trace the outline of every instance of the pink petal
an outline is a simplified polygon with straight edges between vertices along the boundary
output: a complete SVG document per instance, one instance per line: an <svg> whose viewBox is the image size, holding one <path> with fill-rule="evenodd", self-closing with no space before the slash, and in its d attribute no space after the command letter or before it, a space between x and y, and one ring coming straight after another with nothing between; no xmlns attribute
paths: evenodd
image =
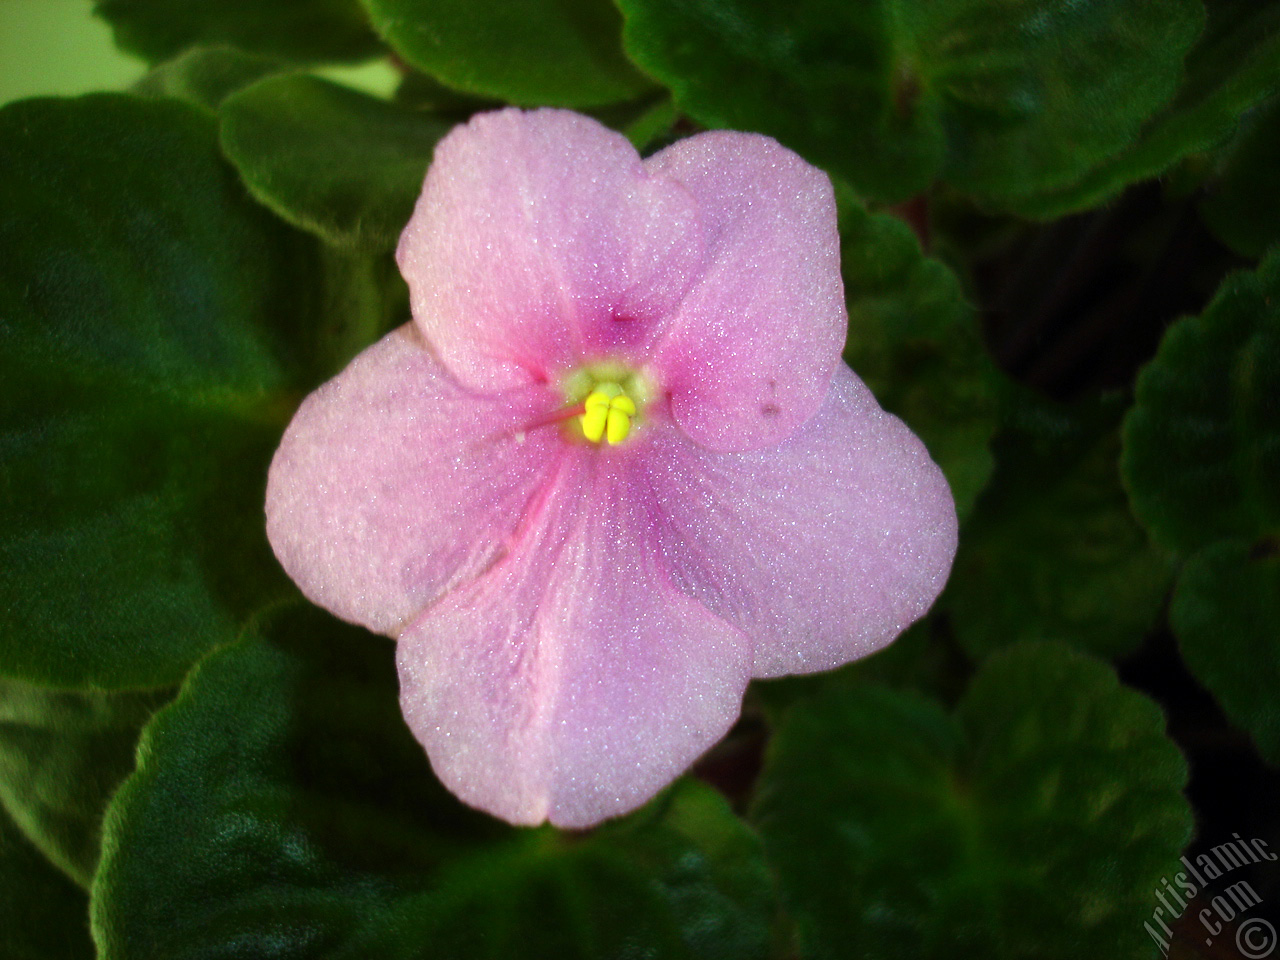
<svg viewBox="0 0 1280 960"><path fill-rule="evenodd" d="M519 111L512 109L476 116L439 142L417 207L401 238L397 258L410 288L414 318L453 375L474 388L489 390L546 380L592 359L640 360L701 267L701 234L693 201L681 186L647 171L627 139L586 117L560 110Z"/></svg>
<svg viewBox="0 0 1280 960"><path fill-rule="evenodd" d="M875 651L926 612L945 584L956 546L957 523L949 485L922 445L900 420L882 411L868 389L842 363L821 411L779 448L729 455L706 450L673 431L654 432L653 448L644 459L652 486L668 521L663 530L663 548L678 587L748 634L756 644L753 675L772 676L829 669Z"/></svg>
<svg viewBox="0 0 1280 960"><path fill-rule="evenodd" d="M696 441L719 450L748 450L780 442L817 411L825 398L846 334L847 318L839 264L839 246L833 190L827 176L767 136L714 131L682 140L647 160L648 169L678 179L697 199L706 237L708 266L679 308L654 363L661 370L676 421Z"/></svg>
<svg viewBox="0 0 1280 960"><path fill-rule="evenodd" d="M359 355L345 371L305 399L290 425L270 467L266 505L268 537L282 565L309 598L343 618L391 635L450 587L481 572L502 555L528 505L553 468L556 430L538 430L522 440L517 429L561 402L551 391L536 386L489 396L470 395L447 374L412 325L405 325Z"/></svg>
<svg viewBox="0 0 1280 960"><path fill-rule="evenodd" d="M398 649L402 706L409 725L427 750L438 777L464 801L515 823L584 827L639 806L678 775L725 732L737 716L748 673L749 643L740 633L674 588L656 548L653 505L631 475L633 458L619 450L605 456L578 447L567 451L558 478L548 490L518 547L486 576L450 594L403 634Z"/></svg>

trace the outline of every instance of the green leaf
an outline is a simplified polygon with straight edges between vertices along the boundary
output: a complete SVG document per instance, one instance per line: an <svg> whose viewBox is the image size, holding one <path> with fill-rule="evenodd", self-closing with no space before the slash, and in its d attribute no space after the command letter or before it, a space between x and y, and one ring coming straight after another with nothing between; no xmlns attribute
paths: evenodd
<svg viewBox="0 0 1280 960"><path fill-rule="evenodd" d="M1050 639L1071 643L1110 658L1132 653L1160 613L1171 577L1170 565L1151 546L1143 529L1133 520L1119 474L1118 404L1106 403L1073 409L1045 407L1019 428L1010 428L997 444L997 472L965 529L944 599L958 641L975 660L1019 640Z"/></svg>
<svg viewBox="0 0 1280 960"><path fill-rule="evenodd" d="M205 114L175 101L98 94L77 100L31 100L0 110L0 141L6 160L0 198L0 394L0 674L57 687L146 688L174 683L207 649L235 638L240 619L289 588L267 546L261 516L266 469L283 426L302 392L301 329L317 322L318 288L313 241L294 234L251 201L219 154L214 125Z"/></svg>
<svg viewBox="0 0 1280 960"><path fill-rule="evenodd" d="M1280 185L1275 174L1280 167L1280 96L1269 101L1244 118L1237 136L1224 150L1215 174L1206 186L1206 195L1200 206L1202 217L1214 235L1243 256L1254 258L1262 257L1268 248L1280 241Z"/></svg>
<svg viewBox="0 0 1280 960"><path fill-rule="evenodd" d="M1147 122L1134 142L1067 187L1019 199L1014 208L1024 216L1051 219L1096 206L1130 184L1163 174L1179 161L1199 151L1210 149L1231 135L1243 113L1280 87L1280 7L1243 0L1217 0L1208 6L1208 25L1186 58L1185 75L1173 100Z"/></svg>
<svg viewBox="0 0 1280 960"><path fill-rule="evenodd" d="M428 952L439 958L648 956L749 958L765 955L773 906L758 842L715 793L691 781L681 784L642 810L585 834L513 828L460 805L431 776L425 754L408 733L398 709L393 645L302 605L282 610L240 642L215 653L193 672L178 700L149 725L140 748L140 768L112 802L94 895L94 924L104 956L115 960L230 956L408 958Z"/></svg>
<svg viewBox="0 0 1280 960"><path fill-rule="evenodd" d="M998 422L998 375L979 336L976 319L954 275L943 263L923 255L913 233L903 222L884 214L871 214L859 205L849 205L841 217L842 267L851 322L844 357L888 410L902 417L924 442L948 478L962 518L967 513L990 476L993 464L989 446Z"/></svg>
<svg viewBox="0 0 1280 960"><path fill-rule="evenodd" d="M155 64L194 46L228 45L255 53L303 62L352 61L375 56L381 49L357 0L219 0L215 3L202 0L97 0L94 12L111 25L118 46Z"/></svg>
<svg viewBox="0 0 1280 960"><path fill-rule="evenodd" d="M926 186L940 171L947 148L939 101L929 94L913 64L895 62L896 47L907 40L882 0L862 3L811 2L780 5L757 0L693 0L675 5L654 0L619 0L625 18L624 45L635 62L673 90L679 108L707 126L760 131L770 135L853 184L862 194L879 199L900 199Z"/></svg>
<svg viewBox="0 0 1280 960"><path fill-rule="evenodd" d="M111 794L134 768L134 756L139 733L153 712L172 696L172 691L109 694L51 690L11 680L0 680L0 801L45 856L77 882L87 888L98 863L102 817Z"/></svg>
<svg viewBox="0 0 1280 960"><path fill-rule="evenodd" d="M0 808L0 954L8 960L92 960L95 954L87 923L88 901L86 894L48 862L30 843L5 812Z"/></svg>
<svg viewBox="0 0 1280 960"><path fill-rule="evenodd" d="M1155 703L1121 685L1108 667L1056 644L1022 644L988 658L953 718L925 699L873 686L841 691L793 707L770 749L753 813L807 958L1054 958L1150 956L1150 941L1142 925L1151 913L1151 892L1189 837L1193 819L1181 791L1187 776L1185 761L1164 733L1164 718Z"/></svg>
<svg viewBox="0 0 1280 960"><path fill-rule="evenodd" d="M134 92L141 95L171 97L205 109L215 114L222 102L232 93L262 78L289 68L289 64L277 58L247 52L229 47L198 47L189 50L155 67L134 86Z"/></svg>
<svg viewBox="0 0 1280 960"><path fill-rule="evenodd" d="M1124 423L1122 471L1135 513L1158 544L1184 554L1222 538L1259 536L1280 531L1280 377L1280 252L1263 261L1256 273L1242 272L1229 275L1201 317L1182 318L1167 330L1157 354L1138 377L1135 404Z"/></svg>
<svg viewBox="0 0 1280 960"><path fill-rule="evenodd" d="M320 250L321 276L313 298L315 326L309 348L308 365L319 372L316 380L325 380L338 373L361 351L404 322L410 315L408 288L391 253L371 257L352 253L326 245Z"/></svg>
<svg viewBox="0 0 1280 960"><path fill-rule="evenodd" d="M473 113L501 109L507 105L501 100L473 96L447 87L432 77L417 71L406 70L394 93L394 101L402 106L424 113L428 113L457 122L465 122Z"/></svg>
<svg viewBox="0 0 1280 960"><path fill-rule="evenodd" d="M644 154L651 153L677 138L672 130L679 115L669 95L651 93L635 100L608 105L585 111L589 115L603 124L624 134L638 151Z"/></svg>
<svg viewBox="0 0 1280 960"><path fill-rule="evenodd" d="M452 125L305 74L269 77L227 97L220 112L222 147L255 197L286 220L346 249L369 252L392 249L412 211L435 145Z"/></svg>
<svg viewBox="0 0 1280 960"><path fill-rule="evenodd" d="M938 176L991 203L1005 204L1022 195L1068 183L1127 144L1145 120L1173 94L1183 56L1200 28L1203 12L1198 0L1095 0L1066 4L1035 0L872 0L858 4L819 0L783 5L761 0L689 0L678 5L651 0L619 0L626 18L625 43L635 61L674 90L680 108L709 126L759 130L773 136L852 183L864 196L897 201L928 186Z"/></svg>
<svg viewBox="0 0 1280 960"><path fill-rule="evenodd" d="M1280 647L1275 640L1280 619L1280 542L1270 539L1254 543L1240 539L1217 543L1191 556L1180 577L1169 614L1183 657L1191 671L1213 693L1232 722L1250 733L1265 761L1280 767L1280 704L1275 695L1280 686Z"/></svg>
<svg viewBox="0 0 1280 960"><path fill-rule="evenodd" d="M912 625L888 646L867 657L826 672L753 681L749 687L744 715L757 704L763 709L771 726L778 725L787 711L798 702L836 690L850 690L866 684L876 684L936 698L948 702L956 701L963 689L967 664L963 660L963 655L956 651L938 617L929 616Z"/></svg>
<svg viewBox="0 0 1280 960"><path fill-rule="evenodd" d="M668 97L663 97L655 104L649 107L624 126L622 130L638 151L644 152L652 148L654 144L670 134L678 118L678 112L673 101Z"/></svg>
<svg viewBox="0 0 1280 960"><path fill-rule="evenodd" d="M621 20L610 0L362 0L375 27L406 62L458 90L529 106L589 107L629 99L649 90L653 85L628 62L621 49Z"/></svg>

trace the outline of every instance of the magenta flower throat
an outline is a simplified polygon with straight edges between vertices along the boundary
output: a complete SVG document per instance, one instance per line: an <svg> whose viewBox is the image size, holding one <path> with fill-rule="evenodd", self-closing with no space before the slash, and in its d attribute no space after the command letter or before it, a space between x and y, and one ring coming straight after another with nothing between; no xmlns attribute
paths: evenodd
<svg viewBox="0 0 1280 960"><path fill-rule="evenodd" d="M829 669L881 648L927 610L944 584L955 549L957 523L947 483L920 443L839 360L847 328L832 189L825 175L767 137L722 131L690 137L643 161L623 137L576 113L508 110L476 117L441 141L397 256L411 293L413 320L371 347L302 404L277 451L268 482L267 529L278 558L306 595L338 616L396 638L403 712L441 780L464 801L515 823L584 827L637 807L680 774L734 723L748 679Z"/></svg>

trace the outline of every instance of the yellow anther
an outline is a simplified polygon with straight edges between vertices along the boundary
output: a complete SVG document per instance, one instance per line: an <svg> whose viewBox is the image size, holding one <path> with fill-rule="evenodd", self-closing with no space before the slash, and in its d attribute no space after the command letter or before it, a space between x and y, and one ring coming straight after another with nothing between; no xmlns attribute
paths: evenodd
<svg viewBox="0 0 1280 960"><path fill-rule="evenodd" d="M609 408L608 410L607 398L605 404L601 405L588 406L586 412L580 416L581 427L586 438L593 442L599 442L605 433Z"/></svg>
<svg viewBox="0 0 1280 960"><path fill-rule="evenodd" d="M629 415L621 409L616 403L608 410L606 429L606 437L609 445L615 445L625 440L630 431L631 419Z"/></svg>
<svg viewBox="0 0 1280 960"><path fill-rule="evenodd" d="M631 418L636 415L637 409L633 400L625 394L618 384L606 381L599 384L584 400L584 413L579 417L584 436L590 441L599 442L604 438L611 446L626 440L631 428Z"/></svg>

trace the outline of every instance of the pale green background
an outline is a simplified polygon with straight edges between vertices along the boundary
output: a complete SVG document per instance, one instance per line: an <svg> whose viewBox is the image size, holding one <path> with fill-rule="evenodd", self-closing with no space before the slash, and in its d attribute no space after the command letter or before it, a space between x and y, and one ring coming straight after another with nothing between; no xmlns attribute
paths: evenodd
<svg viewBox="0 0 1280 960"><path fill-rule="evenodd" d="M145 72L144 62L114 49L110 27L92 15L93 0L0 0L0 104L32 96L49 95L70 96L97 90L124 90ZM321 71L324 75L356 87L383 94L390 92L397 78L394 70L385 61L357 68L340 68Z"/></svg>
<svg viewBox="0 0 1280 960"><path fill-rule="evenodd" d="M91 14L91 0L0 0L0 103L37 95L73 95L94 90L123 89L141 76L145 68L141 61L121 53L114 48L109 27Z"/></svg>

